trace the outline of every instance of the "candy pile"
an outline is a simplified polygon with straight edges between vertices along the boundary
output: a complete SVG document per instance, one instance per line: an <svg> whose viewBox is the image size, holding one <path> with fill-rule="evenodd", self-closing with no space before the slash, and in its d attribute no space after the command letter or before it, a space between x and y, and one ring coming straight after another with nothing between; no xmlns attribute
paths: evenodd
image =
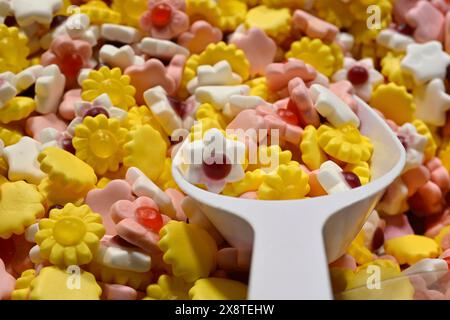
<svg viewBox="0 0 450 320"><path fill-rule="evenodd" d="M133 0L0 0L0 299L107 299L246 299L250 261L249 255L229 246L195 201L183 194L171 176L173 160L188 181L217 194L250 199L273 200L301 199L346 191L370 183L370 162L374 148L371 141L359 131L358 103L366 102L378 111L407 150L407 167L391 186L345 255L329 266L337 298L450 298L450 277L446 275L450 244L450 212L445 199L450 188L450 96L446 91L450 84L450 6L445 0ZM387 291L351 291L365 285L372 267L380 267L383 280L404 276ZM377 7L376 27L368 25L370 8ZM416 274L433 270L433 282Z"/></svg>

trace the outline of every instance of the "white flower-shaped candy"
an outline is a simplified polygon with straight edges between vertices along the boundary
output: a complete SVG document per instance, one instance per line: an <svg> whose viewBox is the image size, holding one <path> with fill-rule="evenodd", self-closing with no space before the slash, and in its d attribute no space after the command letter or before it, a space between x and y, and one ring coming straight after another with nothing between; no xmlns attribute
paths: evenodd
<svg viewBox="0 0 450 320"><path fill-rule="evenodd" d="M395 215L408 209L407 199L408 195L408 187L404 183L400 177L395 180L387 189L382 199L377 206L377 211L381 212L388 215Z"/></svg>
<svg viewBox="0 0 450 320"><path fill-rule="evenodd" d="M43 69L41 74L39 78L37 78L35 87L36 97L35 95L36 107L36 111L42 114L54 113L57 109L61 100L62 96L64 92L66 78L61 72L58 66L53 64L48 66Z"/></svg>
<svg viewBox="0 0 450 320"><path fill-rule="evenodd" d="M336 81L346 80L350 81L353 85L356 93L359 97L365 101L369 101L372 94L373 88L382 83L384 79L381 73L378 72L374 67L372 59L368 58L358 61L349 57L344 58L344 67L333 75L333 81L338 82Z"/></svg>
<svg viewBox="0 0 450 320"><path fill-rule="evenodd" d="M142 52L154 57L162 59L168 59L166 60L172 59L175 55L180 54L185 56L189 56L189 50L171 41L159 39L154 38L146 37L139 43L138 47Z"/></svg>
<svg viewBox="0 0 450 320"><path fill-rule="evenodd" d="M108 94L104 93L91 102L81 101L75 103L75 118L71 122L67 128L67 132L71 135L74 136L76 126L82 123L85 116L90 115L89 112L93 112L92 117L101 113L106 115L110 118L116 118L120 120L124 120L127 116L127 112L117 107L113 106Z"/></svg>
<svg viewBox="0 0 450 320"><path fill-rule="evenodd" d="M192 95L197 88L205 86L228 86L237 85L242 83L242 79L239 75L234 73L230 65L227 60L222 60L215 64L214 66L206 65L199 66L197 70L197 76L190 81L187 85L188 90Z"/></svg>
<svg viewBox="0 0 450 320"><path fill-rule="evenodd" d="M402 141L406 147L406 163L403 172L405 172L412 168L416 167L422 164L424 157L424 151L426 146L428 142L428 138L418 133L416 128L410 123L406 123L400 127L397 134Z"/></svg>
<svg viewBox="0 0 450 320"><path fill-rule="evenodd" d="M5 73L0 74L0 109L2 109L7 102L16 96L17 92L15 82L15 76L13 73L9 72L5 72Z"/></svg>
<svg viewBox="0 0 450 320"><path fill-rule="evenodd" d="M414 98L416 106L415 116L428 124L435 126L443 126L446 121L446 113L450 108L450 96L446 92L444 81L438 78L429 82L425 85L418 87L414 92Z"/></svg>
<svg viewBox="0 0 450 320"><path fill-rule="evenodd" d="M100 50L99 54L100 62L104 63L111 67L118 67L123 70L132 65L143 65L145 61L142 57L136 55L132 47L128 45L122 46L120 49L112 45L104 44Z"/></svg>
<svg viewBox="0 0 450 320"><path fill-rule="evenodd" d="M405 52L408 45L415 42L413 38L400 33L392 29L384 29L378 34L377 39L377 43L382 46L389 49L400 53Z"/></svg>
<svg viewBox="0 0 450 320"><path fill-rule="evenodd" d="M182 173L187 181L193 184L204 184L210 192L219 193L224 189L226 184L238 181L245 177L243 166L245 159L246 148L244 143L226 138L220 130L214 128L207 131L201 139L193 141L186 139L175 158L175 163Z"/></svg>

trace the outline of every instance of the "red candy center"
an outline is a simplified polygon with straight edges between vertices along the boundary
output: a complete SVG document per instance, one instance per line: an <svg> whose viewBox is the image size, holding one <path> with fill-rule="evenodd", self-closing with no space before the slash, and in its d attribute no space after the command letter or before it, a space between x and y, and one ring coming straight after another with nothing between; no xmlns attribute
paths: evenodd
<svg viewBox="0 0 450 320"><path fill-rule="evenodd" d="M84 64L83 60L81 56L77 54L68 54L63 57L62 61L61 70L64 75L70 78L72 78L76 77L82 68Z"/></svg>
<svg viewBox="0 0 450 320"><path fill-rule="evenodd" d="M361 184L360 180L358 176L352 172L344 172L342 173L346 181L351 188L356 188L361 186Z"/></svg>
<svg viewBox="0 0 450 320"><path fill-rule="evenodd" d="M348 75L347 76L349 81L354 85L361 85L367 82L369 78L369 74L366 68L365 68L361 66L354 66L348 71Z"/></svg>
<svg viewBox="0 0 450 320"><path fill-rule="evenodd" d="M4 240L6 239L0 239L0 258L4 263L6 265L10 263L13 259L15 254L15 246L12 236L11 238Z"/></svg>
<svg viewBox="0 0 450 320"><path fill-rule="evenodd" d="M91 117L95 117L98 115L102 114L106 116L108 119L109 115L108 113L104 108L100 107L94 107L92 108L91 108L85 112L84 117L91 116Z"/></svg>
<svg viewBox="0 0 450 320"><path fill-rule="evenodd" d="M138 222L142 225L150 229L155 232L159 232L163 225L163 220L161 214L155 208L149 207L141 207L136 210L136 217Z"/></svg>
<svg viewBox="0 0 450 320"><path fill-rule="evenodd" d="M213 155L209 158L203 161L203 170L206 176L214 180L221 180L228 176L231 171L232 167L230 162L224 153L219 155Z"/></svg>
<svg viewBox="0 0 450 320"><path fill-rule="evenodd" d="M161 4L156 5L152 11L151 16L151 21L153 25L153 26L161 28L166 26L170 23L172 14L172 10L171 6L165 3L161 3Z"/></svg>
<svg viewBox="0 0 450 320"><path fill-rule="evenodd" d="M65 138L61 141L62 147L65 151L72 153L73 154L77 153L72 143L72 139L70 138Z"/></svg>
<svg viewBox="0 0 450 320"><path fill-rule="evenodd" d="M278 109L277 112L278 116L283 119L286 123L297 126L299 123L299 121L297 116L295 113L288 109Z"/></svg>
<svg viewBox="0 0 450 320"><path fill-rule="evenodd" d="M398 32L408 36L414 35L413 34L415 30L410 26L408 24L402 23L403 24L398 24L395 28Z"/></svg>

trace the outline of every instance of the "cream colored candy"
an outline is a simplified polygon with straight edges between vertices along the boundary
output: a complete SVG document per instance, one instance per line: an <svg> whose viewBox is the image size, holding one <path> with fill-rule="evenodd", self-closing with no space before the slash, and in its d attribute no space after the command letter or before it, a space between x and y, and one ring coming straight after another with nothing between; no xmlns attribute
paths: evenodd
<svg viewBox="0 0 450 320"><path fill-rule="evenodd" d="M310 87L310 93L312 97L314 104L315 108L319 114L326 118L333 126L338 127L347 124L352 124L356 127L359 127L360 121L356 114L352 110L352 109L330 90L321 85L315 84Z"/></svg>
<svg viewBox="0 0 450 320"><path fill-rule="evenodd" d="M27 89L34 84L35 84L37 79L43 74L44 68L42 65L35 65L25 69L19 73L15 76L16 87L19 93Z"/></svg>
<svg viewBox="0 0 450 320"><path fill-rule="evenodd" d="M164 192L154 183L140 170L134 167L128 169L126 176L126 180L130 185L134 194L139 197L145 196L153 199L158 206L162 213L172 218L176 218L176 211L171 200L169 196Z"/></svg>
<svg viewBox="0 0 450 320"><path fill-rule="evenodd" d="M142 36L139 30L132 27L122 25L114 24L110 24L106 23L101 26L101 36L105 39L111 41L117 41L123 43L130 44L138 42Z"/></svg>
<svg viewBox="0 0 450 320"><path fill-rule="evenodd" d="M135 55L135 53L131 46L127 45L123 46L120 48L114 47L116 46L106 44L102 46L99 53L99 57L101 62L111 67L118 67L123 70L132 65L143 65L145 61L142 57Z"/></svg>
<svg viewBox="0 0 450 320"><path fill-rule="evenodd" d="M182 118L178 115L172 107L167 97L166 91L160 86L147 90L144 94L144 99L147 105L150 109L155 117L168 135L172 135L175 130L183 128Z"/></svg>
<svg viewBox="0 0 450 320"><path fill-rule="evenodd" d="M151 257L144 253L133 249L120 246L113 246L105 245L102 243L98 250L95 258L97 262L104 266L116 269L128 271L141 273L148 272L151 267Z"/></svg>
<svg viewBox="0 0 450 320"><path fill-rule="evenodd" d="M176 55L179 54L186 56L189 56L189 50L171 41L152 38L146 36L140 43L138 47L143 52L153 57L159 58L170 59Z"/></svg>
<svg viewBox="0 0 450 320"><path fill-rule="evenodd" d="M377 43L382 46L396 52L405 52L408 45L414 43L414 39L408 36L402 34L391 29L384 29L378 34L377 39Z"/></svg>
<svg viewBox="0 0 450 320"><path fill-rule="evenodd" d="M450 108L450 95L446 94L446 89L443 80L437 78L422 86L417 88L414 92L414 96L416 107L415 116L428 124L435 126L443 126L446 121L446 113Z"/></svg>
<svg viewBox="0 0 450 320"><path fill-rule="evenodd" d="M213 105L217 109L222 110L229 101L231 96L240 95L249 95L250 90L249 86L245 85L240 85L236 86L209 86L199 87L195 92L195 96L197 101L201 103L209 103Z"/></svg>
<svg viewBox="0 0 450 320"><path fill-rule="evenodd" d="M36 81L35 89L36 93L35 99L36 103L36 111L42 114L54 113L56 112L64 92L65 84L65 77L60 71L58 65L51 65L44 68L40 77Z"/></svg>
<svg viewBox="0 0 450 320"><path fill-rule="evenodd" d="M11 0L10 2L12 11L13 11L16 19L19 26L24 27L29 26L35 23L41 23L39 24L49 25L53 18L53 14L62 8L63 4L63 0L41 0L37 1L23 0Z"/></svg>
<svg viewBox="0 0 450 320"><path fill-rule="evenodd" d="M2 109L8 101L15 97L17 93L17 91L15 83L15 77L13 73L9 72L5 72L5 73L0 74L0 109Z"/></svg>
<svg viewBox="0 0 450 320"><path fill-rule="evenodd" d="M31 243L35 243L35 236L36 234L39 230L39 223L35 223L28 227L27 227L24 234L25 240Z"/></svg>
<svg viewBox="0 0 450 320"><path fill-rule="evenodd" d="M406 201L408 196L408 188L403 182L401 178L397 178L387 189L387 191L381 201L378 203L377 208L378 211L389 215L395 215L408 209Z"/></svg>
<svg viewBox="0 0 450 320"><path fill-rule="evenodd" d="M189 92L193 94L197 88L205 86L226 86L237 85L242 83L242 78L238 75L233 72L231 66L226 60L222 60L213 66L205 65L199 66L197 70L197 76L188 83L187 87Z"/></svg>
<svg viewBox="0 0 450 320"><path fill-rule="evenodd" d="M342 173L343 170L335 163L331 161L325 161L320 167L317 174L317 179L324 190L329 194L333 194L341 192L350 190L351 188L347 183Z"/></svg>
<svg viewBox="0 0 450 320"><path fill-rule="evenodd" d="M224 106L223 113L225 116L231 119L238 115L242 111L248 109L254 109L258 106L266 106L269 104L265 100L257 96L232 95L230 98L228 103Z"/></svg>

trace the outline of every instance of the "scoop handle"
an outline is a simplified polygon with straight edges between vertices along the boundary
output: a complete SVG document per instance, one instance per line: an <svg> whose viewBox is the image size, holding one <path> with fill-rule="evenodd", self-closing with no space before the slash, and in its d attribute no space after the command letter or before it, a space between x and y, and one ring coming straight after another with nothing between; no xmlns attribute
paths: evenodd
<svg viewBox="0 0 450 320"><path fill-rule="evenodd" d="M307 219L299 219L299 215L307 214L294 210L290 213L282 212L278 215L268 214L252 222L255 231L250 280L248 299L276 300L303 299L307 300L312 299L328 300L333 299L323 235L323 228L325 221L318 212L307 213L311 217ZM275 239L276 233L283 234Z"/></svg>

